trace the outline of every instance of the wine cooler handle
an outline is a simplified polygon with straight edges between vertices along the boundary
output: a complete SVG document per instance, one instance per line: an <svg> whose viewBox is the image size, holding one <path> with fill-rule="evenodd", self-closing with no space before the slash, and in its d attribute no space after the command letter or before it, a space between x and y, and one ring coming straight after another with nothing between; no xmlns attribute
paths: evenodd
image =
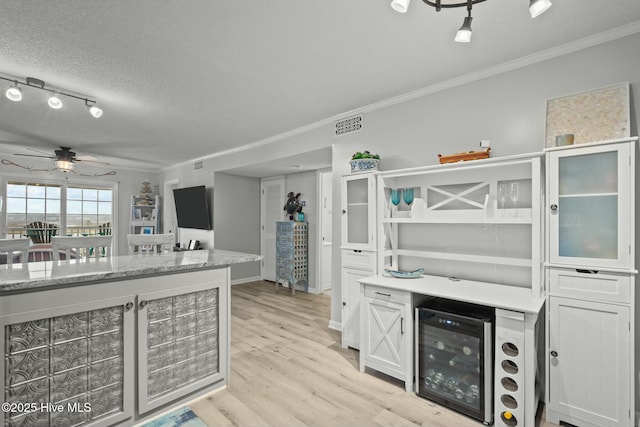
<svg viewBox="0 0 640 427"><path fill-rule="evenodd" d="M400 318L401 322L401 335L404 334L404 318L402 317Z"/></svg>
<svg viewBox="0 0 640 427"><path fill-rule="evenodd" d="M550 210L555 211L559 210L558 209L558 205L556 204L551 204L550 206Z"/></svg>
<svg viewBox="0 0 640 427"><path fill-rule="evenodd" d="M550 353L552 357L556 358L558 355L558 353L554 350L553 349Z"/></svg>

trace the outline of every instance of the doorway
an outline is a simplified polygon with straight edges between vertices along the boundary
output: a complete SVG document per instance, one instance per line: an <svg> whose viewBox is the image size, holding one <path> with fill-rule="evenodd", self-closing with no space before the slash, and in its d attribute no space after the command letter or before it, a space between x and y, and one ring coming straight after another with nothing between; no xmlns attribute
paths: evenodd
<svg viewBox="0 0 640 427"><path fill-rule="evenodd" d="M318 170L319 219L318 224L319 232L317 258L318 258L317 279L319 294L331 290L332 261L332 169Z"/></svg>
<svg viewBox="0 0 640 427"><path fill-rule="evenodd" d="M179 188L179 180L164 181L164 199L162 215L162 227L163 233L175 233L175 242L179 242L179 233L176 216L173 190Z"/></svg>
<svg viewBox="0 0 640 427"><path fill-rule="evenodd" d="M276 281L276 221L283 220L283 207L285 203L285 197L284 192L285 180L284 176L276 176L278 177L263 178L261 184L261 253L263 256L261 267L261 277L263 280Z"/></svg>

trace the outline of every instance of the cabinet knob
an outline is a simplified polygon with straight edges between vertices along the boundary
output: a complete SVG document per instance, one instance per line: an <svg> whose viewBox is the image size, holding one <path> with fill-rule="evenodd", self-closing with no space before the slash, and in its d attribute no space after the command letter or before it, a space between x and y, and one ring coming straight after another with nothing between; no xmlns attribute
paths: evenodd
<svg viewBox="0 0 640 427"><path fill-rule="evenodd" d="M148 303L149 302L145 300L141 300L139 304L140 308L144 308Z"/></svg>
<svg viewBox="0 0 640 427"><path fill-rule="evenodd" d="M552 211L556 211L558 209L558 205L556 204L551 204L550 208Z"/></svg>
<svg viewBox="0 0 640 427"><path fill-rule="evenodd" d="M131 309L131 307L132 309L134 304L132 302L128 302L125 304L125 308L127 311Z"/></svg>
<svg viewBox="0 0 640 427"><path fill-rule="evenodd" d="M553 349L550 353L552 357L556 358L558 355L558 353L554 350Z"/></svg>
<svg viewBox="0 0 640 427"><path fill-rule="evenodd" d="M345 306L348 304L345 302L343 302L342 305Z"/></svg>
<svg viewBox="0 0 640 427"><path fill-rule="evenodd" d="M346 214L346 210L343 209L341 212L343 213L341 214Z"/></svg>

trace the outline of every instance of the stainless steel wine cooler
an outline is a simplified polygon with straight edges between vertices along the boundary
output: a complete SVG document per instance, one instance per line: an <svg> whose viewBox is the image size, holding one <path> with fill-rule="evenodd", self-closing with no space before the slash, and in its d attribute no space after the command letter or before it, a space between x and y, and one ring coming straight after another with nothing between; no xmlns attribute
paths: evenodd
<svg viewBox="0 0 640 427"><path fill-rule="evenodd" d="M493 350L492 327L495 309L487 307L441 299L432 299L422 307L416 308L416 393L421 396L479 420L488 425L493 422Z"/></svg>

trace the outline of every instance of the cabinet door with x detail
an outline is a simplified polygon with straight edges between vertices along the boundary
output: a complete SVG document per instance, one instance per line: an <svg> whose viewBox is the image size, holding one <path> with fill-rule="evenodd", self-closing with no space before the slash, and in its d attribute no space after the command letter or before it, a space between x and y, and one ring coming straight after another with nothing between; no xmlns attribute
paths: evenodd
<svg viewBox="0 0 640 427"><path fill-rule="evenodd" d="M364 332L367 336L365 340L367 346L366 350L367 365L373 367L391 375L396 374L402 376L405 371L405 329L406 325L405 312L405 304L367 298Z"/></svg>

